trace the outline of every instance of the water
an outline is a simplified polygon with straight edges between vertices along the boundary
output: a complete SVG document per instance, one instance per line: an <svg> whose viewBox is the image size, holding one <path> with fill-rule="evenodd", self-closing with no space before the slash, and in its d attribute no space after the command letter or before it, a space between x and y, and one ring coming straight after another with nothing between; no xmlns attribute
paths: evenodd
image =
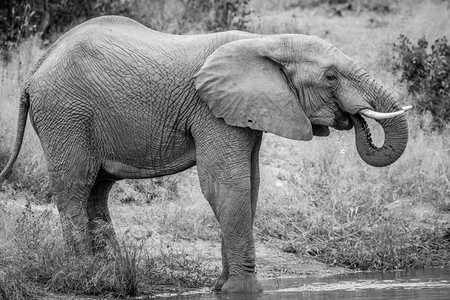
<svg viewBox="0 0 450 300"><path fill-rule="evenodd" d="M289 278L267 279L261 281L265 290L263 294L255 295L222 295L211 293L169 297L163 299L178 300L265 300L274 299L278 300L297 299L322 300L327 299L380 299L388 300L403 299L450 300L450 269L432 269L430 270L424 270L378 273L353 273L321 278Z"/></svg>

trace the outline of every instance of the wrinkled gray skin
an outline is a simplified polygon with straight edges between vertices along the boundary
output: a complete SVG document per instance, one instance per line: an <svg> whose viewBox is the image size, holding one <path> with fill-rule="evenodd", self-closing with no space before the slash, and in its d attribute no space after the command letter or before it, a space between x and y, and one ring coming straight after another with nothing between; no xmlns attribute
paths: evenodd
<svg viewBox="0 0 450 300"><path fill-rule="evenodd" d="M329 134L328 126L347 131L355 125L357 147L362 159L371 165L384 166L394 162L405 149L407 138L407 125L403 116L381 122L387 139L381 149L374 146L359 111L367 108L382 112L389 112L399 109L393 99L348 57L333 46L316 37L300 35L284 35L262 36L236 31L202 35L180 36L158 33L124 17L101 17L87 22L71 30L54 43L38 62L23 89L20 101L17 141L8 165L0 175L0 180L6 176L19 152L28 111L33 126L41 141L57 197L57 204L68 246L76 253L87 254L102 250L100 239L114 240L114 230L99 233L99 226L112 223L107 204L108 193L115 181L126 178L150 178L176 173L197 165L201 189L219 221L222 233L223 272L214 288L223 292L256 292L262 289L255 276L255 251L252 231L259 186L258 155L264 130L296 140L309 140L315 135L325 136Z"/></svg>

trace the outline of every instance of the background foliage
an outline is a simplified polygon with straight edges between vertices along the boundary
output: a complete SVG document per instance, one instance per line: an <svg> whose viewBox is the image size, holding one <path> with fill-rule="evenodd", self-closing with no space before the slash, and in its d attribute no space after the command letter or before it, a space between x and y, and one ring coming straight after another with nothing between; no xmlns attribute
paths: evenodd
<svg viewBox="0 0 450 300"><path fill-rule="evenodd" d="M188 24L200 23L200 29L210 31L234 29L245 30L248 21L246 17L251 13L248 9L248 0L120 0L8 0L0 3L0 46L3 53L3 57L7 57L10 49L16 47L21 40L35 34L39 34L44 39L52 39L52 36L62 32L87 19L103 15L121 15L131 17L154 29L176 33L183 33L189 30ZM168 24L175 20L167 20L166 14L167 10L176 10L180 13L176 17L176 25L169 28Z"/></svg>
<svg viewBox="0 0 450 300"><path fill-rule="evenodd" d="M436 128L441 128L450 122L450 46L446 37L442 37L435 40L434 44L429 48L429 44L425 36L418 40L417 45L412 44L409 38L404 35L400 35L397 44L394 44L394 50L397 54L397 59L393 67L397 71L401 74L400 81L406 83L408 91L412 94L415 100L417 109L423 112L428 110L433 117Z"/></svg>
<svg viewBox="0 0 450 300"><path fill-rule="evenodd" d="M3 56L7 55L9 49L17 46L20 41L34 34L39 34L45 39L54 33L58 33L79 22L89 18L106 14L128 14L126 3L119 0L97 0L93 1L87 0L8 0L0 3L0 44L3 51Z"/></svg>

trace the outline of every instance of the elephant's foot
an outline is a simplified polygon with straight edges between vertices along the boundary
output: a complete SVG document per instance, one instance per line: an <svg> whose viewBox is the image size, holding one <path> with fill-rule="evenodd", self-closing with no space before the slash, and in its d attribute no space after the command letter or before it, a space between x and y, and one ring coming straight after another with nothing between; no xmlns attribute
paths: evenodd
<svg viewBox="0 0 450 300"><path fill-rule="evenodd" d="M228 273L223 272L220 276L216 281L214 286L214 290L217 292L219 292L221 291L223 286L228 280Z"/></svg>
<svg viewBox="0 0 450 300"><path fill-rule="evenodd" d="M225 284L224 283L221 290L223 294L236 293L255 293L262 292L263 289L261 284L257 280L256 276L252 275L254 276L247 278L232 278L231 276Z"/></svg>

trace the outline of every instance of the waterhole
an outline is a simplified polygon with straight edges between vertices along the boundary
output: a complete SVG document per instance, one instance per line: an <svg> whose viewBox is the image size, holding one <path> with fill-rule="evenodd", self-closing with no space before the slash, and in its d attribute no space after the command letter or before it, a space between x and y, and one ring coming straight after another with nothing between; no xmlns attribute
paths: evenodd
<svg viewBox="0 0 450 300"><path fill-rule="evenodd" d="M405 299L446 300L450 299L450 269L431 269L424 270L389 272L367 272L343 274L329 277L279 278L273 278L260 280L264 288L264 293L256 295L223 295L211 293L202 293L183 295L158 297L157 299L185 300L189 299L204 300L263 300L274 299L278 300L295 299L321 300L328 299L365 299L388 300Z"/></svg>

